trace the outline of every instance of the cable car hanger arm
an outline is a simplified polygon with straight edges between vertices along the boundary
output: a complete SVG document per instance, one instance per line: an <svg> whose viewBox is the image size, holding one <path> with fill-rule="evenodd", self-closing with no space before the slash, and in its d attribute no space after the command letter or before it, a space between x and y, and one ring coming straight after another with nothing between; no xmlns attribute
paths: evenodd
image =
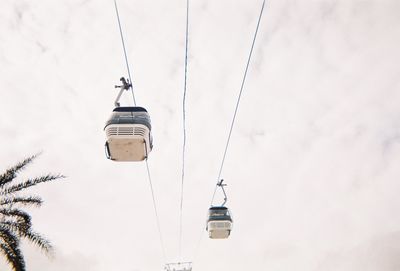
<svg viewBox="0 0 400 271"><path fill-rule="evenodd" d="M227 200L227 197L224 187L225 186L228 184L223 184L223 180L224 181L222 178L221 181L217 183L217 186L221 187L222 190L224 195L224 201L222 205L220 206L224 206L226 204Z"/></svg>
<svg viewBox="0 0 400 271"><path fill-rule="evenodd" d="M129 79L125 79L124 77L121 77L120 80L122 83L122 85L121 86L115 85L115 88L120 88L120 92L118 94L116 99L114 103L115 105L115 107L120 107L120 105L119 101L124 90L128 90L133 87L132 86L131 81L130 83Z"/></svg>

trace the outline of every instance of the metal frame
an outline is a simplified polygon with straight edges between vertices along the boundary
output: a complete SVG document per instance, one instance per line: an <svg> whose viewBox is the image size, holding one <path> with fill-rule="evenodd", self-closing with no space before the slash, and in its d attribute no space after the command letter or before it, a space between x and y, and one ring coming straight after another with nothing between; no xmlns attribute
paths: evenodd
<svg viewBox="0 0 400 271"><path fill-rule="evenodd" d="M226 204L227 200L227 196L225 191L224 186L226 186L226 184L223 184L223 181L225 180L221 179L221 181L217 183L217 186L221 187L222 190L224 195L224 201L222 205L220 206L224 206Z"/></svg>
<svg viewBox="0 0 400 271"><path fill-rule="evenodd" d="M132 85L129 80L130 79L126 79L123 77L121 77L120 80L122 83L122 85L120 86L115 85L115 88L120 88L120 92L118 94L116 99L114 103L116 108L120 106L119 99L120 99L122 94L124 90L130 90L128 89L132 87Z"/></svg>

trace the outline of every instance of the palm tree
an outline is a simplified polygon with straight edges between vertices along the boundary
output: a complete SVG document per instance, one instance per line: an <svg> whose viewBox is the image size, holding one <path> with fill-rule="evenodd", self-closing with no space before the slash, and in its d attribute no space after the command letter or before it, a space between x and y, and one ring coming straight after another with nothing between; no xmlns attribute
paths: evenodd
<svg viewBox="0 0 400 271"><path fill-rule="evenodd" d="M64 178L64 175L54 174L49 174L21 181L16 180L17 175L21 171L37 157L37 154L27 158L10 168L0 175L0 252L4 257L14 271L25 271L25 261L20 246L20 240L25 239L31 242L45 252L49 253L53 250L50 242L32 229L31 216L22 208L31 206L40 207L43 201L40 197L34 196L19 195L19 192L38 184Z"/></svg>

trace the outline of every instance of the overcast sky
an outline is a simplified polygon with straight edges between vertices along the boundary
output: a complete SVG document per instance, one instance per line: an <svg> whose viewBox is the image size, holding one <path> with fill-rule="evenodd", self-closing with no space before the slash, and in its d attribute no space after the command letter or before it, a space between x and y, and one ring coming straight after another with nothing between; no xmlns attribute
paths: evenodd
<svg viewBox="0 0 400 271"><path fill-rule="evenodd" d="M267 2L222 177L227 182L228 204L234 214L234 228L229 240L209 240L205 230L205 219L216 180L230 123L262 1L258 0L190 1L190 29L187 103L187 161L184 197L183 251L180 258L178 249L180 180L182 135L182 106L186 1L154 1L118 0L138 105L148 108L153 124L154 147L149 159L167 258L162 255L144 163L118 163L107 160L104 154L104 124L112 110L117 91L113 88L121 76L127 76L114 8L112 0L72 0L54 1L2 0L0 11L0 136L1 140L0 171L27 156L42 151L42 155L20 177L27 177L49 172L66 174L67 179L32 189L32 193L40 193L45 201L44 207L32 211L35 229L48 237L56 247L54 259L49 259L29 244L24 245L28 270L91 271L125 270L129 271L162 270L165 261L194 261L194 270L221 271L258 270L340 270L387 271L400 269L400 197L400 76L400 2L396 0L284 0ZM121 101L125 106L132 103L128 92Z"/></svg>

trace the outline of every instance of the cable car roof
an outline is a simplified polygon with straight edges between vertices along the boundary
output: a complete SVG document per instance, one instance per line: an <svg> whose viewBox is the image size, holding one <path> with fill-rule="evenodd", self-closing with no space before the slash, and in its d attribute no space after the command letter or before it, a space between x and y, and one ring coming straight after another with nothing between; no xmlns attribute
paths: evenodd
<svg viewBox="0 0 400 271"><path fill-rule="evenodd" d="M139 107L116 107L113 111L113 112L109 119L108 119L104 128L105 130L108 125L115 124L119 125L120 124L134 124L132 125L139 124L144 125L148 127L151 131L151 125L150 118L145 108Z"/></svg>
<svg viewBox="0 0 400 271"><path fill-rule="evenodd" d="M141 107L117 107L115 108L114 108L113 112L147 112L147 110L145 108Z"/></svg>
<svg viewBox="0 0 400 271"><path fill-rule="evenodd" d="M211 210L228 210L228 208L224 206L212 206L208 209Z"/></svg>

